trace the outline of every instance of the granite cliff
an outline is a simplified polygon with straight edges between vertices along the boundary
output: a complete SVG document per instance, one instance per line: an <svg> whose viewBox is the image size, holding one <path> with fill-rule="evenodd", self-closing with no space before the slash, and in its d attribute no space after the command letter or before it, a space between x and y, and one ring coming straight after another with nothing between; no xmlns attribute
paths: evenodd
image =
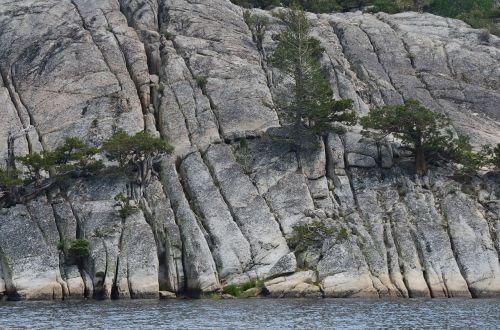
<svg viewBox="0 0 500 330"><path fill-rule="evenodd" d="M331 133L315 152L302 153L272 137L282 134L279 117L272 107L273 96L281 92L279 74L266 61L274 45L271 35L280 29L280 21L268 12L255 10L271 19L271 27L259 48L243 18L243 9L225 0L0 0L0 166L6 163L8 133L32 126L27 135L16 140L16 155L53 149L71 135L97 146L119 127L132 134L145 129L175 145L175 154L165 157L139 203L141 211L123 219L119 214L115 195L128 192L125 179L116 177L69 181L26 204L0 209L0 292L10 299L157 298L159 290L195 294L217 291L227 283L239 284L254 279L265 280L265 293L277 297L484 297L500 295L500 175L491 172L461 183L447 168L434 167L426 178L415 177L412 161L395 140L380 143L365 137L355 128L342 135ZM500 38L472 28L461 21L420 13L368 14L358 13L308 15L325 51L321 62L337 98L351 98L359 115L366 114L370 108L414 98L433 110L450 115L456 132L469 135L473 144L500 143ZM314 221L327 222L348 234L326 238L321 248L295 255L287 243L295 225ZM84 237L90 244L90 254L82 268L72 264L57 244ZM236 146L243 137L249 142L249 161L242 166Z"/></svg>

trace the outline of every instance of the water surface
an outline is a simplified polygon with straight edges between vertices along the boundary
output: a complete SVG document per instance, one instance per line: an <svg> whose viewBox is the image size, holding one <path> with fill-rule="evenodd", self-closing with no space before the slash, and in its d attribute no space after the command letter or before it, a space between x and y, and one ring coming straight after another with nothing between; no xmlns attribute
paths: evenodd
<svg viewBox="0 0 500 330"><path fill-rule="evenodd" d="M402 300L306 299L249 299L245 300L176 300L154 301L66 302L10 302L0 304L0 329L32 328L37 329L85 329L89 328L102 329L152 329L330 329L334 328L353 329L369 329L392 328L417 329L429 328L438 329L500 329L500 299L468 300L453 299L449 300Z"/></svg>

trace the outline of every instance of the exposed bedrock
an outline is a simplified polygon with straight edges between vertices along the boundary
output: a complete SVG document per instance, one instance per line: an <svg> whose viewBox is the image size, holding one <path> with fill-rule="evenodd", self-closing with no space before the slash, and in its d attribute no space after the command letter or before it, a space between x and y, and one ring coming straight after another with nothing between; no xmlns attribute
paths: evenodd
<svg viewBox="0 0 500 330"><path fill-rule="evenodd" d="M226 0L24 0L0 2L0 46L0 68L0 166L6 165L8 134L20 134L14 145L16 156L53 149L67 137L75 136L97 147L119 127L130 133L146 130L171 142L176 150L159 164L136 204L137 211L122 215L115 195L131 193L126 179L118 176L67 180L28 203L0 210L0 293L9 299L159 298L159 291L198 296L221 290L224 285L258 280L271 297L492 297L500 294L500 178L498 173L484 174L464 183L444 168L432 167L428 177L415 177L412 158L395 141L376 141L362 135L359 128L318 139L316 149L302 153L286 142L272 98L287 92L279 72L271 67L268 59L275 45L271 35L283 28L278 17L260 9L253 12L270 18L270 26L258 48L243 17L244 10ZM500 39L457 20L419 13L369 14L357 13L309 14L313 33L325 50L320 62L336 98L352 98L357 114L366 114L371 108L415 98L434 111L449 114L455 132L469 135L473 144L500 143ZM320 221L335 229L321 244L296 253L290 243L296 226ZM69 254L70 243L78 238L89 241L89 256L79 263ZM239 148L240 139L246 139L249 148Z"/></svg>

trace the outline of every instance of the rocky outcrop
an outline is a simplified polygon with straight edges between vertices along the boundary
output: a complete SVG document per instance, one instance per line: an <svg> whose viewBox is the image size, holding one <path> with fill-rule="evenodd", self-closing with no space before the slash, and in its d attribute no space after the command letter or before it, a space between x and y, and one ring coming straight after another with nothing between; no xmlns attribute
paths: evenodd
<svg viewBox="0 0 500 330"><path fill-rule="evenodd" d="M0 2L0 45L0 74L0 167L6 163L8 135L16 135L16 155L53 149L67 137L76 136L96 147L119 127L132 134L146 129L176 145L175 153L162 160L131 214L121 213L115 195L131 193L125 178L112 175L100 178L68 180L26 204L0 210L0 292L10 299L155 298L185 294L198 295L218 291L225 285L263 280L263 293L275 297L488 297L500 294L500 177L495 172L465 180L435 166L426 178L415 177L412 160L396 141L376 141L363 136L357 126L344 134L333 133L313 143L319 147L301 153L287 143L273 104L273 96L286 92L280 73L267 62L275 44L271 35L282 28L279 17L263 10L254 10L271 21L260 48L243 18L244 10L226 0L42 0ZM354 13L307 14L325 51L320 62L337 98L351 98L360 116L374 107L415 98L436 112L449 114L455 132L469 135L473 144L500 143L500 39L455 20L415 12L391 15ZM295 254L288 243L298 224L313 224L319 221L335 229L322 243ZM81 264L72 259L68 249L73 239L89 240L89 255ZM247 142L249 148L239 148L241 138Z"/></svg>

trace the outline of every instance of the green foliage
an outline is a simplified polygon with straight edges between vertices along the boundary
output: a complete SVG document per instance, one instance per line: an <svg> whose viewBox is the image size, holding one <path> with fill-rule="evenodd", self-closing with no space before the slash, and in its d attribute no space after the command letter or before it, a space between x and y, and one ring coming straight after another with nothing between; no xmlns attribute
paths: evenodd
<svg viewBox="0 0 500 330"><path fill-rule="evenodd" d="M52 176L58 178L63 178L67 176L86 176L94 174L100 171L104 166L101 160L95 160L94 156L99 153L99 149L94 147L88 147L82 141L75 137L70 137L65 140L64 144L51 151L43 151L39 153L34 153L24 156L16 157L17 160L28 169L28 181L37 181L41 179L43 172L51 172Z"/></svg>
<svg viewBox="0 0 500 330"><path fill-rule="evenodd" d="M247 282L241 285L241 289L243 292L256 287L258 286L258 282L256 280L252 280L252 281Z"/></svg>
<svg viewBox="0 0 500 330"><path fill-rule="evenodd" d="M456 17L468 23L471 27L480 29L481 28L486 30L480 35L480 41L485 42L489 42L489 34L491 33L500 36L500 28L495 24L495 20L500 19L500 8L496 8L495 10L484 10L479 8L475 8L470 11L461 14Z"/></svg>
<svg viewBox="0 0 500 330"><path fill-rule="evenodd" d="M143 159L162 154L173 152L173 147L163 140L155 137L150 133L146 131L139 132L132 136L127 134L124 130L119 129L113 134L111 138L103 143L103 150L109 159L118 161L121 167L126 167L134 163L139 159Z"/></svg>
<svg viewBox="0 0 500 330"><path fill-rule="evenodd" d="M337 236L337 240L344 240L348 238L349 233L347 229L345 228L341 228L338 233Z"/></svg>
<svg viewBox="0 0 500 330"><path fill-rule="evenodd" d="M251 172L251 167L252 157L250 151L248 142L246 138L242 138L239 142L238 146L236 148L235 156L238 163L242 166L244 170L247 174Z"/></svg>
<svg viewBox="0 0 500 330"><path fill-rule="evenodd" d="M76 263L81 264L85 258L89 256L89 242L85 239L79 239L71 241L68 251L69 257L76 262Z"/></svg>
<svg viewBox="0 0 500 330"><path fill-rule="evenodd" d="M493 149L493 153L492 163L499 171L500 169L500 143Z"/></svg>
<svg viewBox="0 0 500 330"><path fill-rule="evenodd" d="M114 199L118 202L119 202L121 207L119 211L120 217L124 220L128 218L130 216L138 212L139 208L134 205L132 205L132 199L127 197L122 193L117 194Z"/></svg>
<svg viewBox="0 0 500 330"><path fill-rule="evenodd" d="M407 186L402 182L397 182L395 186L399 196L402 197L406 195L408 190Z"/></svg>
<svg viewBox="0 0 500 330"><path fill-rule="evenodd" d="M449 125L449 118L441 114L435 113L421 105L418 101L410 99L406 101L403 105L389 105L371 110L369 114L361 119L361 123L365 129L374 129L379 131L378 139L391 134L401 139L403 143L409 146L415 154L416 160L417 173L422 175L427 172L427 162L426 157L430 151L438 151L449 150L451 135L443 133Z"/></svg>
<svg viewBox="0 0 500 330"><path fill-rule="evenodd" d="M487 11L492 9L494 2L493 0L434 0L428 7L429 11L438 15L448 17L457 17L462 14L470 12L473 10Z"/></svg>
<svg viewBox="0 0 500 330"><path fill-rule="evenodd" d="M348 11L354 9L368 8L374 12L379 12L396 13L406 11L423 11L446 17L457 18L463 20L475 28L483 28L496 35L500 35L500 30L495 24L495 19L500 18L500 8L495 2L495 0L281 0L230 0L234 3L247 8L256 8L269 9L273 7L280 6L290 7L297 6L309 12L324 13L335 11Z"/></svg>
<svg viewBox="0 0 500 330"><path fill-rule="evenodd" d="M174 38L174 37L172 33L168 32L164 32L160 34L164 37L166 38L164 39L171 40Z"/></svg>
<svg viewBox="0 0 500 330"><path fill-rule="evenodd" d="M222 293L231 295L235 297L246 297L244 293L246 291L253 288L258 287L262 287L263 285L264 284L260 281L256 280L251 280L251 281L244 283L240 285L231 284L224 286Z"/></svg>
<svg viewBox="0 0 500 330"><path fill-rule="evenodd" d="M231 0L232 3L236 4L245 8L257 8L268 9L272 7L279 6L281 1L277 0Z"/></svg>
<svg viewBox="0 0 500 330"><path fill-rule="evenodd" d="M10 171L11 173L8 171L1 168L0 169L0 190L7 189L9 188L22 186L24 182L25 181L20 178L20 172L16 170L14 171Z"/></svg>
<svg viewBox="0 0 500 330"><path fill-rule="evenodd" d="M232 284L224 286L223 290L223 294L227 294L237 297L241 295L241 288L238 286L234 284Z"/></svg>
<svg viewBox="0 0 500 330"><path fill-rule="evenodd" d="M196 80L197 85L204 93L208 82L208 81L206 77L197 77Z"/></svg>
<svg viewBox="0 0 500 330"><path fill-rule="evenodd" d="M333 236L337 232L335 228L329 224L325 223L321 221L315 221L309 224L300 224L294 227L293 233L289 240L289 245L293 248L299 253L305 251L309 249L320 249L326 239Z"/></svg>
<svg viewBox="0 0 500 330"><path fill-rule="evenodd" d="M329 82L325 77L318 60L323 51L318 40L310 36L310 24L303 11L299 10L287 10L280 14L286 29L273 37L277 43L271 57L271 64L293 79L293 83L289 87L293 95L291 99L281 99L276 102L277 108L284 118L292 127L296 143L300 145L307 133L324 134L331 130L333 122L342 122L349 125L357 122L354 112L348 111L352 105L352 100L334 100L332 90Z"/></svg>
<svg viewBox="0 0 500 330"><path fill-rule="evenodd" d="M249 11L247 9L244 13L244 19L246 23L251 30L254 42L256 43L259 50L262 50L263 44L263 40L269 24L269 20L267 16L253 14Z"/></svg>
<svg viewBox="0 0 500 330"><path fill-rule="evenodd" d="M472 174L484 166L493 165L498 162L498 158L495 154L500 154L500 147L484 146L480 152L475 152L467 136L454 137L452 133L447 129L450 124L449 118L443 115L435 113L421 105L415 100L408 100L402 105L390 105L372 110L367 117L361 118L361 122L364 128L378 130L378 133L370 132L365 133L379 139L389 134L401 139L415 154L417 171L418 174L425 174L427 170L427 163L429 159L437 159L449 161L462 165L460 171L464 174Z"/></svg>
<svg viewBox="0 0 500 330"><path fill-rule="evenodd" d="M173 147L163 140L155 137L150 133L146 131L139 132L132 136L120 129L115 132L110 139L103 143L102 149L110 160L117 161L120 168L131 181L141 184L147 181L153 168L153 164L163 155L173 151Z"/></svg>

